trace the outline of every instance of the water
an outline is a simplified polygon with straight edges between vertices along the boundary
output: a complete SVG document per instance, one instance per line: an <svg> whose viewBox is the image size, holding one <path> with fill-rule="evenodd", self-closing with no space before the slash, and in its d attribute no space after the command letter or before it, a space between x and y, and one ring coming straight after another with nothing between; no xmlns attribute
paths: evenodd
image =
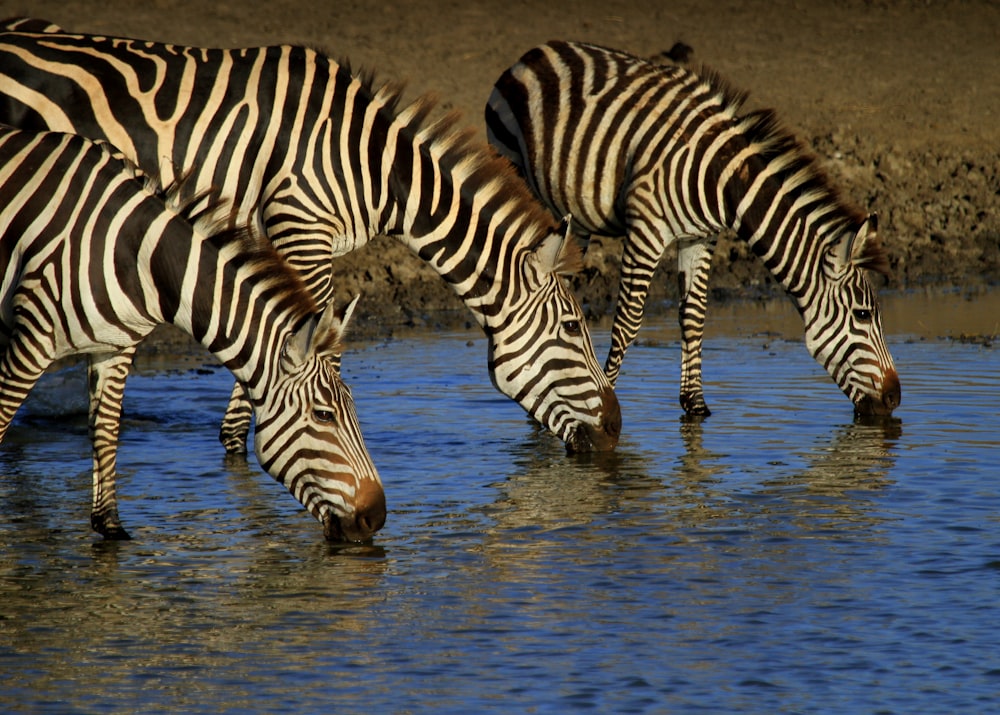
<svg viewBox="0 0 1000 715"><path fill-rule="evenodd" d="M252 462L224 458L215 436L231 382L223 369L189 369L203 358L146 357L129 383L120 460L121 514L135 541L106 544L88 530L90 471L85 419L22 419L0 450L0 710L8 712L568 712L984 712L1000 710L1000 500L997 483L1000 430L1000 346L953 340L962 333L996 334L1000 297L991 295L897 296L887 300L885 317L904 392L896 420L868 423L853 422L848 402L802 348L800 324L785 303L715 307L705 354L706 394L715 414L700 424L683 421L676 403L679 351L672 319L650 325L628 357L619 387L626 431L614 456L572 458L487 383L485 342L473 331L358 344L344 359L371 453L384 478L390 514L372 545L341 547L324 544L320 526Z"/></svg>

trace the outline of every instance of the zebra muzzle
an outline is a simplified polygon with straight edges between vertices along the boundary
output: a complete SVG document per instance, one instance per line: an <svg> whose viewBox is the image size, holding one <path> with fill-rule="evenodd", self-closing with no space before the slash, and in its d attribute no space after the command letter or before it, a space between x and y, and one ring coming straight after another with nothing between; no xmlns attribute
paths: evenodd
<svg viewBox="0 0 1000 715"><path fill-rule="evenodd" d="M604 387L601 393L601 405L598 424L580 423L566 441L567 451L572 453L613 451L618 444L622 424L620 406L614 391L611 387Z"/></svg>
<svg viewBox="0 0 1000 715"><path fill-rule="evenodd" d="M898 407L901 401L901 385L895 369L888 369L884 377L880 396L864 395L855 403L855 414L859 416L888 416Z"/></svg>
<svg viewBox="0 0 1000 715"><path fill-rule="evenodd" d="M329 542L366 542L384 525L386 518L386 505L384 492L379 484L371 482L372 486L365 488L370 482L363 482L357 493L355 510L353 514L341 515L328 511L323 520L324 536Z"/></svg>

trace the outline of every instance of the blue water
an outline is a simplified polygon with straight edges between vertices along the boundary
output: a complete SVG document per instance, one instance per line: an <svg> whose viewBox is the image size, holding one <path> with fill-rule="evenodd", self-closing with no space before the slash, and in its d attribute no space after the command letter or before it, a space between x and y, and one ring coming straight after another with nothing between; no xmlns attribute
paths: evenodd
<svg viewBox="0 0 1000 715"><path fill-rule="evenodd" d="M959 327L938 329L926 303L900 297L887 310L891 348L902 380L904 400L895 420L855 423L848 402L806 352L786 308L731 309L709 332L705 356L706 394L714 415L702 422L685 422L676 403L679 351L671 319L652 323L629 354L619 385L625 429L619 451L607 457L571 457L488 384L484 341L477 332L431 333L353 346L343 361L371 452L386 485L389 520L371 545L340 547L325 544L320 526L252 462L224 458L215 436L231 382L225 371L167 355L141 361L128 386L120 461L121 515L135 540L106 544L89 531L90 465L85 418L21 419L0 449L0 710L7 712L567 712L944 713L1000 711L1000 345L956 341ZM973 330L995 332L994 304L963 300ZM888 314L923 315L913 324L889 323Z"/></svg>

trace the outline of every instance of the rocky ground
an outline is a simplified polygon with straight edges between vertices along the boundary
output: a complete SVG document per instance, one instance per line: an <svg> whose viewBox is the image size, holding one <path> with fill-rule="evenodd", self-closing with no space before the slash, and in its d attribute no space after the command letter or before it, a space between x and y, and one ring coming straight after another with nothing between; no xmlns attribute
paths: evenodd
<svg viewBox="0 0 1000 715"><path fill-rule="evenodd" d="M813 152L849 201L880 214L880 230L892 259L891 290L930 285L979 286L1000 280L1000 7L990 0L722 0L557 0L550 2L449 0L316 3L294 0L196 2L192 0L109 1L0 0L3 15L39 15L70 29L193 44L231 46L290 42L310 45L376 70L382 78L408 80L408 98L430 90L440 96L442 111L458 107L482 135L482 108L495 78L531 46L552 38L589 40L651 57L682 41L695 49L690 64L712 66L736 86L750 92L747 108L769 106ZM421 262L388 238L381 237L338 263L342 294L363 293L359 331L386 334L409 325L457 325L468 320L459 302ZM769 276L740 243L724 236L712 271L715 299L773 294ZM593 242L575 287L595 320L610 313L616 291L620 241L604 238ZM649 304L654 311L675 294L674 268L668 256Z"/></svg>

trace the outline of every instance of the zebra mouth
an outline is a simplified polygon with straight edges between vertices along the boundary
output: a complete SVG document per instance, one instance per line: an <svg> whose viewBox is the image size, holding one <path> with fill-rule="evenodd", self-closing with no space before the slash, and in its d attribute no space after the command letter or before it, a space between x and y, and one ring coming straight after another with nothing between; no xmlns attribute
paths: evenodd
<svg viewBox="0 0 1000 715"><path fill-rule="evenodd" d="M901 389L898 376L894 369L890 369L886 373L883 383L881 395L877 396L866 394L861 396L855 403L855 415L860 417L875 416L889 416L901 402Z"/></svg>
<svg viewBox="0 0 1000 715"><path fill-rule="evenodd" d="M603 420L600 427L581 423L576 426L566 441L567 453L605 452L614 450L617 445L620 432L620 416L618 422L609 424Z"/></svg>
<svg viewBox="0 0 1000 715"><path fill-rule="evenodd" d="M576 453L584 453L594 451L593 444L583 425L576 426L565 441L567 452L571 454Z"/></svg>
<svg viewBox="0 0 1000 715"><path fill-rule="evenodd" d="M326 541L333 543L362 543L371 540L371 533L364 533L352 528L342 519L334 513L328 513L323 520L324 534Z"/></svg>
<svg viewBox="0 0 1000 715"><path fill-rule="evenodd" d="M866 395L856 402L854 411L856 416L861 417L888 416L892 414L895 405L890 405Z"/></svg>
<svg viewBox="0 0 1000 715"><path fill-rule="evenodd" d="M618 444L622 425L620 406L612 388L606 387L601 394L602 403L600 412L599 423L595 425L584 423L579 423L572 429L566 443L568 453L601 452L614 450Z"/></svg>
<svg viewBox="0 0 1000 715"><path fill-rule="evenodd" d="M346 542L347 540L341 526L339 517L329 511L323 519L324 535L325 539L330 542Z"/></svg>
<svg viewBox="0 0 1000 715"><path fill-rule="evenodd" d="M384 524L385 518L384 500L383 500L380 515L374 514L366 514L354 519L340 517L332 512L328 512L322 520L325 538L328 542L337 543L370 543L374 534Z"/></svg>

